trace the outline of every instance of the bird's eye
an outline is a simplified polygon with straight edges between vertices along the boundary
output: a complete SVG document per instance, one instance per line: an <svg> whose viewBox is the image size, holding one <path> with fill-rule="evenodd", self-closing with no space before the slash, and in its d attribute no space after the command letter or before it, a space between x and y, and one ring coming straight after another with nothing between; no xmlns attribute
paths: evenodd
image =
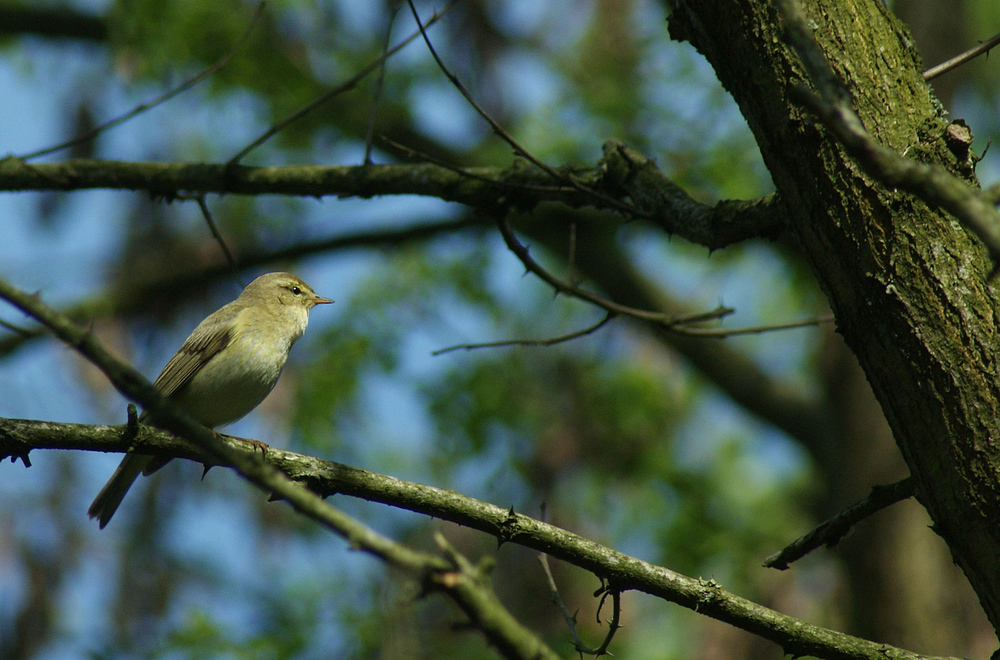
<svg viewBox="0 0 1000 660"><path fill-rule="evenodd" d="M302 294L302 292L301 288L297 286L293 286L291 289L292 293L297 296Z"/></svg>

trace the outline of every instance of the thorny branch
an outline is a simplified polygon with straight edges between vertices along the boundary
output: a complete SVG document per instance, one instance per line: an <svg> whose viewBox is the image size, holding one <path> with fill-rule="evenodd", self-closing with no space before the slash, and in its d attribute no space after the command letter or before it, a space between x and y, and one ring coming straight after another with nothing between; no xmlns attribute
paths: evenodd
<svg viewBox="0 0 1000 660"><path fill-rule="evenodd" d="M942 63L928 69L923 72L924 79L929 81L970 61L980 55L985 54L998 45L1000 45L1000 33L989 39Z"/></svg>
<svg viewBox="0 0 1000 660"><path fill-rule="evenodd" d="M297 482L255 453L236 450L212 431L198 424L177 405L158 392L141 374L109 353L91 333L42 303L38 295L29 295L0 278L0 297L43 324L62 341L77 351L102 371L120 392L153 413L166 429L192 443L216 462L231 467L262 490L287 501L299 513L313 520L358 548L405 572L422 583L425 588L445 593L467 614L474 625L508 657L529 660L540 659L555 660L559 657L531 631L518 623L498 601L488 582L457 553L442 546L446 558L415 551L375 531L327 503L324 498Z"/></svg>
<svg viewBox="0 0 1000 660"><path fill-rule="evenodd" d="M915 495L915 483L911 476L888 486L875 486L867 497L825 521L808 533L797 539L780 551L766 558L763 563L764 567L786 570L792 562L796 561L821 546L833 547L860 522L885 508Z"/></svg>
<svg viewBox="0 0 1000 660"><path fill-rule="evenodd" d="M504 508L447 490L408 481L271 447L265 458L256 458L277 468L322 497L338 494L382 503L445 520L490 534L502 542L518 543L602 576L619 591L636 590L668 600L775 642L796 656L810 655L831 660L929 660L924 656L826 629L777 612L728 592L711 581L692 578L629 556L562 529ZM122 442L123 426L107 427L0 418L0 455L26 455L33 448L123 451L129 446ZM214 454L157 429L141 426L136 443L144 452L212 462ZM229 441L235 450L253 454L237 441ZM4 294L4 282L0 279L0 294Z"/></svg>

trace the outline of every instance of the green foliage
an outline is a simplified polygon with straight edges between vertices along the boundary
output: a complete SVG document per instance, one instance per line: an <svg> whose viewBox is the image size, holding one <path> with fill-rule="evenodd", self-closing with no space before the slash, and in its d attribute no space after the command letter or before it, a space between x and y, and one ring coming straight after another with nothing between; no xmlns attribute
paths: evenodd
<svg viewBox="0 0 1000 660"><path fill-rule="evenodd" d="M478 497L533 507L546 502L554 522L627 550L638 547L670 567L696 575L718 571L738 585L752 583L748 571L804 523L800 477L759 477L753 430L703 439L715 447L702 464L684 463L685 429L697 421L706 390L657 338L621 319L584 338L556 346L495 348L451 353L425 365L413 353L454 343L554 337L593 324L601 313L510 271L511 255L479 234L367 253L348 297L335 292L337 321L325 326L315 316L305 341L313 350L296 373L295 429L318 455L329 456L348 444L373 415L366 386L378 377L414 395L426 417L426 435L399 449L386 449L371 469L385 471L411 464L426 466L436 486L476 483ZM686 46L668 44L659 7L618 0L571 5L573 25L565 26L567 7L545 7L537 23L506 27L490 13L500 4L467 2L431 33L442 55L479 99L525 147L551 163L595 162L604 139L618 136L646 149L703 199L758 196L770 185L755 147L729 98L717 85L696 104L689 102L690 90L709 84ZM462 619L454 610L390 582L398 575L275 587L260 607L262 625L240 636L196 600L183 601L182 618L155 653L161 657L312 657L309 642L331 618L350 632L353 657L494 657L478 634L456 635L449 625ZM233 103L251 107L262 124L282 119L380 55L383 28L355 31L332 4L289 0L271 2L234 58L210 79L203 102L209 112ZM224 57L244 34L257 4L240 0L117 0L109 13L116 86L151 81L167 88ZM386 134L453 163L510 164L510 145L471 128L471 139L439 142L413 118L438 111L444 95L455 95L418 42L390 63L377 115L376 134ZM327 233L308 216L311 202L229 197L210 201L217 221L239 252L290 245L303 236ZM323 145L356 145L367 129L372 79L280 133L269 153L277 161L329 157ZM204 250L216 251L196 210L175 205L156 215L170 231L137 233L106 271L132 273L115 260L136 259L151 268L153 248L176 244L161 260L176 270ZM534 615L531 622L565 646L564 624L535 590L540 584L534 557L501 554L503 596ZM523 88L501 89L498 68L514 54L551 76L551 87L518 104ZM221 137L173 118L184 129L167 156L151 148L143 157L194 160L214 155ZM769 292L763 316L809 307L818 298L805 277L791 277L790 289ZM434 523L365 510L366 521L425 542ZM570 575L561 585L583 608L592 607L593 576ZM715 256L708 270L719 278L731 276L743 250ZM330 538L316 532L303 554L333 564ZM629 241L648 246L662 237L637 221L629 225ZM255 524L288 532L274 506L263 507ZM179 570L162 579L205 586L204 577ZM151 213L142 205L126 222L141 228ZM165 551L148 538L137 555L154 557ZM565 272L564 254L546 254L543 262ZM439 90L420 109L417 88ZM210 586L228 598L242 585ZM413 221L405 208L397 207L400 223ZM704 249L690 248L691 258L704 259ZM621 241L609 228L601 240ZM437 118L450 131L454 118ZM788 272L805 274L801 263Z"/></svg>

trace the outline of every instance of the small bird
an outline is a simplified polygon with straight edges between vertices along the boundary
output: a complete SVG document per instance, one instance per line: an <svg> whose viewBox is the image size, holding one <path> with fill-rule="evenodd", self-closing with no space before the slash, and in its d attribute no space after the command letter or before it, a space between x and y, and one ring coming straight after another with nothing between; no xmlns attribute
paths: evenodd
<svg viewBox="0 0 1000 660"><path fill-rule="evenodd" d="M300 278L286 272L276 272L260 276L250 283L236 299L205 318L193 331L166 365L154 383L155 388L179 405L198 422L211 429L239 420L260 404L276 384L291 348L307 327L309 312L315 305L333 303L331 299L320 297ZM103 530L139 474L149 474L166 463L161 458L129 451L89 508L89 518L97 518ZM138 420L156 426L156 420L144 412Z"/></svg>

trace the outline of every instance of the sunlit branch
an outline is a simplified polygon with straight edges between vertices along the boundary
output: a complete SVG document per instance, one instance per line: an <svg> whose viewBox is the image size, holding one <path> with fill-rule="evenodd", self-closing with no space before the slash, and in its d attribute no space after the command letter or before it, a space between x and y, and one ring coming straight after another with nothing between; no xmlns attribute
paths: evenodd
<svg viewBox="0 0 1000 660"><path fill-rule="evenodd" d="M562 529L511 510L468 497L454 491L419 484L306 455L285 451L272 446L264 459L293 479L308 485L310 490L324 497L338 494L383 503L482 531L503 542L511 542L546 554L594 573L614 585L603 590L636 590L667 600L775 642L788 654L838 660L930 660L925 656L806 623L730 593L711 580L692 578L619 552ZM32 449L68 449L102 451L125 451L129 446L122 441L123 426L96 426L0 418L0 457L25 454ZM213 457L200 448L157 429L142 426L135 447L143 452L211 462ZM232 440L233 451L251 452Z"/></svg>
<svg viewBox="0 0 1000 660"><path fill-rule="evenodd" d="M544 202L560 202L572 208L618 208L568 184L562 185L545 172L518 158L507 167L481 167L463 168L430 162L408 164L336 166L310 165L262 167L208 163L147 163L93 159L74 159L56 163L33 164L14 157L0 158L0 191L33 191L97 189L138 190L167 198L176 197L181 191L252 195L270 194L306 197L340 196L365 198L380 195L421 195L464 204L474 208L491 210L513 206L525 212ZM664 177L648 159L612 140L605 147L605 157L589 168L574 167L572 180L614 191L666 231L714 249L753 237L775 238L784 228L784 207L773 193L756 200L724 200L710 206L695 202L684 191Z"/></svg>
<svg viewBox="0 0 1000 660"><path fill-rule="evenodd" d="M325 499L252 452L240 451L221 439L217 434L197 423L176 404L157 391L140 373L108 352L91 333L42 303L39 296L27 294L0 278L0 297L46 326L51 332L101 370L120 393L142 405L145 410L155 414L158 423L211 456L214 461L232 468L263 491L285 500L298 512L346 540L352 546L404 571L427 588L445 593L468 615L472 623L509 658L554 660L559 657L528 629L518 623L498 601L481 569L471 565L440 538L438 542L446 558L416 551L382 535L327 503Z"/></svg>

